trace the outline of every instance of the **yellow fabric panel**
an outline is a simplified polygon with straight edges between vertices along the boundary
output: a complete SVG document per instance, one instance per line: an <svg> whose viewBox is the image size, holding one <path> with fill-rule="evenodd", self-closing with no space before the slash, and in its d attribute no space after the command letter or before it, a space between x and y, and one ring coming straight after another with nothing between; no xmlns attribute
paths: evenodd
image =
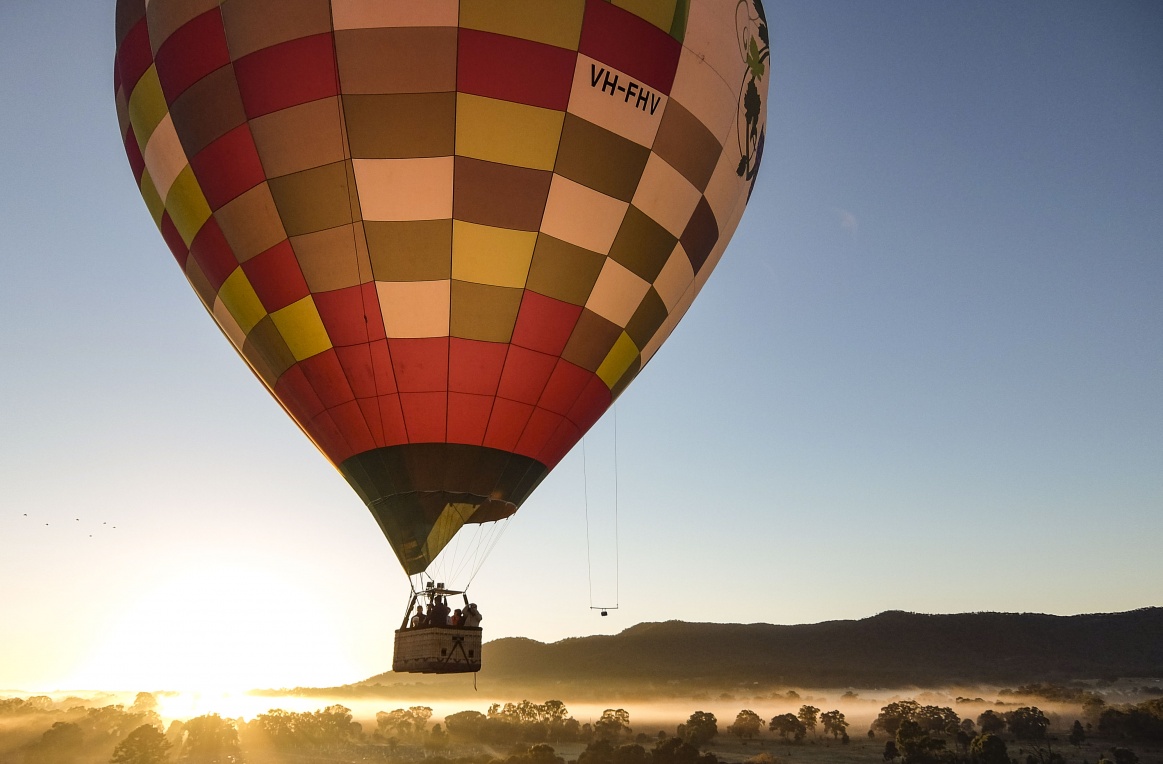
<svg viewBox="0 0 1163 764"><path fill-rule="evenodd" d="M210 217L212 213L190 166L187 166L178 176L171 187L165 203L165 207L186 245L190 246L202 226Z"/></svg>
<svg viewBox="0 0 1163 764"><path fill-rule="evenodd" d="M244 334L248 334L266 314L264 307L242 269L237 267L223 284L218 293L218 297L234 319Z"/></svg>
<svg viewBox="0 0 1163 764"><path fill-rule="evenodd" d="M578 49L586 0L460 0L460 27L479 30L532 40L572 50Z"/></svg>
<svg viewBox="0 0 1163 764"><path fill-rule="evenodd" d="M423 553L429 561L433 560L449 542L476 510L476 505L464 503L449 503L444 509L432 528L423 546Z"/></svg>
<svg viewBox="0 0 1163 764"><path fill-rule="evenodd" d="M676 4L676 0L613 0L614 5L625 9L646 20L669 34L672 30Z"/></svg>
<svg viewBox="0 0 1163 764"><path fill-rule="evenodd" d="M496 286L524 288L538 233L519 231L474 224L456 220L453 226L453 279Z"/></svg>
<svg viewBox="0 0 1163 764"><path fill-rule="evenodd" d="M139 189L147 207L157 226L161 227L162 216L165 210L165 202L158 193L147 168L143 172Z"/></svg>
<svg viewBox="0 0 1163 764"><path fill-rule="evenodd" d="M638 355L639 351L627 334L623 332L619 337L605 359L599 367L596 373L608 387L612 389L630 367Z"/></svg>
<svg viewBox="0 0 1163 764"><path fill-rule="evenodd" d="M504 164L544 170L553 170L564 119L564 112L460 93L457 98L456 151L458 155Z"/></svg>
<svg viewBox="0 0 1163 764"><path fill-rule="evenodd" d="M332 348L331 341L311 296L307 296L298 301L271 314L272 319L296 361L301 361Z"/></svg>
<svg viewBox="0 0 1163 764"><path fill-rule="evenodd" d="M153 132L168 112L168 108L155 66L151 66L141 78L129 99L129 118L139 146L143 152Z"/></svg>

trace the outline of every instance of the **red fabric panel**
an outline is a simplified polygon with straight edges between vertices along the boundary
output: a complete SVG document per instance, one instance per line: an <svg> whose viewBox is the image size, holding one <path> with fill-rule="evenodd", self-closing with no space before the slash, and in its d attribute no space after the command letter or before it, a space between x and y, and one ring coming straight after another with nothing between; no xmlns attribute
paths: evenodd
<svg viewBox="0 0 1163 764"><path fill-rule="evenodd" d="M385 335L374 283L370 283L327 292L316 293L313 297L333 345L340 346L360 344L382 339Z"/></svg>
<svg viewBox="0 0 1163 764"><path fill-rule="evenodd" d="M562 111L567 108L575 69L576 52L532 41L468 29L460 29L458 38L457 89L462 92Z"/></svg>
<svg viewBox="0 0 1163 764"><path fill-rule="evenodd" d="M587 0L579 48L579 52L626 73L669 96L676 73L682 46L666 32L635 15L604 0Z"/></svg>
<svg viewBox="0 0 1163 764"><path fill-rule="evenodd" d="M124 146L135 180L139 185L145 168L144 158L139 147L137 138L132 126L130 126L125 137Z"/></svg>
<svg viewBox="0 0 1163 764"><path fill-rule="evenodd" d="M508 353L497 396L530 404L536 404L542 393L558 360L557 356L552 356L513 345Z"/></svg>
<svg viewBox="0 0 1163 764"><path fill-rule="evenodd" d="M448 337L436 338L410 339L388 339L397 387L402 392L428 392L443 391L447 389L448 365ZM412 428L409 423L409 434ZM407 406L405 412L407 420Z"/></svg>
<svg viewBox="0 0 1163 764"><path fill-rule="evenodd" d="M169 247L175 258L184 271L189 254L189 250L173 222L168 212L163 212L160 228L163 238Z"/></svg>
<svg viewBox="0 0 1163 764"><path fill-rule="evenodd" d="M202 269L213 289L217 291L228 277L239 265L231 248L215 219L209 218L199 231L191 244L190 253Z"/></svg>
<svg viewBox="0 0 1163 764"><path fill-rule="evenodd" d="M121 76L121 83L125 89L126 96L130 97L139 80L153 63L153 54L149 38L147 21L144 16L133 27L123 41L116 55L116 64Z"/></svg>
<svg viewBox="0 0 1163 764"><path fill-rule="evenodd" d="M156 64L160 81L167 100L171 102L201 78L221 67L230 63L230 56L219 8L213 8L190 21L178 29L162 44L157 53Z"/></svg>
<svg viewBox="0 0 1163 764"><path fill-rule="evenodd" d="M246 114L250 119L293 106L336 95L337 91L337 78L332 38L330 32L289 41L258 51L235 61L235 71Z"/></svg>
<svg viewBox="0 0 1163 764"><path fill-rule="evenodd" d="M380 398L361 399L357 402L377 448L387 446L384 435L383 419L380 409Z"/></svg>
<svg viewBox="0 0 1163 764"><path fill-rule="evenodd" d="M565 360L559 360L537 404L541 407L560 414L568 414L590 381L597 378L595 374Z"/></svg>
<svg viewBox="0 0 1163 764"><path fill-rule="evenodd" d="M200 186L212 210L217 210L236 197L264 181L265 174L248 125L244 124L231 130L213 142L191 159L191 165Z"/></svg>
<svg viewBox="0 0 1163 764"><path fill-rule="evenodd" d="M330 411L332 419L348 444L353 455L374 449L376 444L366 421L362 410L356 401L350 401L335 408Z"/></svg>
<svg viewBox="0 0 1163 764"><path fill-rule="evenodd" d="M400 445L408 443L408 434L405 426L401 404L399 395L381 395L378 399L378 406L384 431L385 445Z"/></svg>
<svg viewBox="0 0 1163 764"><path fill-rule="evenodd" d="M552 355L559 356L564 349L582 311L582 307L574 305L541 295L535 292L525 291L512 338L513 344Z"/></svg>
<svg viewBox="0 0 1163 764"><path fill-rule="evenodd" d="M397 393L397 388L387 341L382 339L371 342L368 347L371 355L373 369L379 396Z"/></svg>
<svg viewBox="0 0 1163 764"><path fill-rule="evenodd" d="M563 419L560 415L536 407L521 437L515 450L519 454L536 459L540 454Z"/></svg>
<svg viewBox="0 0 1163 764"><path fill-rule="evenodd" d="M530 405L497 398L494 404L483 445L489 447L509 452L513 452L524 428L534 408Z"/></svg>
<svg viewBox="0 0 1163 764"><path fill-rule="evenodd" d="M586 386L568 414L568 418L584 432L592 426L610 406L612 398L609 388L595 374Z"/></svg>
<svg viewBox="0 0 1163 764"><path fill-rule="evenodd" d="M279 379L274 388L275 393L278 398L296 420L305 425L325 409L304 373L300 365L296 365L289 368Z"/></svg>
<svg viewBox="0 0 1163 764"><path fill-rule="evenodd" d="M325 407L329 409L354 399L354 395L334 349L329 350L302 361L298 364Z"/></svg>
<svg viewBox="0 0 1163 764"><path fill-rule="evenodd" d="M566 419L562 419L557 429L547 442L545 447L537 458L541 462L551 469L563 459L582 437L581 431L574 425Z"/></svg>
<svg viewBox="0 0 1163 764"><path fill-rule="evenodd" d="M445 442L446 426L447 392L424 392L422 393L400 393L400 399L410 443Z"/></svg>
<svg viewBox="0 0 1163 764"><path fill-rule="evenodd" d="M279 310L301 299L310 293L289 241L285 240L242 264L242 268L266 310L272 312Z"/></svg>
<svg viewBox="0 0 1163 764"><path fill-rule="evenodd" d="M313 441L322 449L324 453L333 464L339 464L354 454L341 433L339 428L333 420L329 412L325 411L312 419L307 428Z"/></svg>
<svg viewBox="0 0 1163 764"><path fill-rule="evenodd" d="M366 344L362 345L335 348L336 355L343 369L353 393L357 399L374 398L378 395L370 350Z"/></svg>
<svg viewBox="0 0 1163 764"><path fill-rule="evenodd" d="M481 445L484 439L494 399L489 396L450 392L448 396L448 415L447 442L474 445Z"/></svg>
<svg viewBox="0 0 1163 764"><path fill-rule="evenodd" d="M496 394L508 349L507 344L452 338L450 342L448 390L453 391L491 396Z"/></svg>

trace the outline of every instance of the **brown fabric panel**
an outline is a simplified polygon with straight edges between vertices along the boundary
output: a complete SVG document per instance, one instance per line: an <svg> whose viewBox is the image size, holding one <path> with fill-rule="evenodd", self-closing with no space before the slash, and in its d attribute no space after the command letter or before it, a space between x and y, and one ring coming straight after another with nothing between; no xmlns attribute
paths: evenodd
<svg viewBox="0 0 1163 764"><path fill-rule="evenodd" d="M253 52L291 40L331 31L331 17L330 0L223 0L221 7L231 58L236 60Z"/></svg>
<svg viewBox="0 0 1163 764"><path fill-rule="evenodd" d="M551 172L501 164L458 156L455 158L454 181L454 217L459 220L491 226L526 231L537 231L540 227L552 177Z"/></svg>
<svg viewBox="0 0 1163 764"><path fill-rule="evenodd" d="M193 157L213 141L246 121L242 100L232 66L228 65L220 68L196 82L174 101L170 108L175 128L188 157Z"/></svg>
<svg viewBox="0 0 1163 764"><path fill-rule="evenodd" d="M216 291L194 257L188 257L185 272L192 287L208 310L212 308L217 295Z"/></svg>
<svg viewBox="0 0 1163 764"><path fill-rule="evenodd" d="M262 183L239 196L215 212L214 216L239 262L245 262L285 240L287 236L269 187L266 183Z"/></svg>
<svg viewBox="0 0 1163 764"><path fill-rule="evenodd" d="M374 276L376 281L435 281L451 279L452 220L434 220L428 221L388 222L368 221L364 223Z"/></svg>
<svg viewBox="0 0 1163 764"><path fill-rule="evenodd" d="M204 13L219 6L218 0L172 0L166 1L158 0L148 5L148 27L151 46L156 55L159 48L172 33L185 24Z"/></svg>
<svg viewBox="0 0 1163 764"><path fill-rule="evenodd" d="M526 288L549 297L584 307L607 257L540 233L535 247Z"/></svg>
<svg viewBox="0 0 1163 764"><path fill-rule="evenodd" d="M610 251L610 257L646 281L651 283L655 280L673 251L677 240L673 235L644 213L631 205L628 210Z"/></svg>
<svg viewBox="0 0 1163 764"><path fill-rule="evenodd" d="M561 357L566 360L590 371L596 371L604 360L622 332L622 328L584 308Z"/></svg>
<svg viewBox="0 0 1163 764"><path fill-rule="evenodd" d="M412 158L450 156L454 153L456 100L455 92L372 95L344 95L343 102L352 158Z"/></svg>
<svg viewBox="0 0 1163 764"><path fill-rule="evenodd" d="M559 150L555 166L556 173L610 196L629 202L633 197L650 154L651 150L574 115L566 113Z"/></svg>
<svg viewBox="0 0 1163 764"><path fill-rule="evenodd" d="M327 98L281 110L251 120L250 127L266 176L272 178L344 160L344 133L342 127L338 98Z"/></svg>
<svg viewBox="0 0 1163 764"><path fill-rule="evenodd" d="M653 151L675 168L701 192L705 191L722 152L722 147L711 132L699 120L676 101L670 100L667 105L653 147Z"/></svg>
<svg viewBox="0 0 1163 764"><path fill-rule="evenodd" d="M288 235L296 236L337 227L352 222L347 162L337 162L332 164L269 180L270 189Z"/></svg>
<svg viewBox="0 0 1163 764"><path fill-rule="evenodd" d="M402 27L344 30L335 33L341 87L343 94L364 94L452 92L456 89L457 27Z"/></svg>
<svg viewBox="0 0 1163 764"><path fill-rule="evenodd" d="M698 274L719 239L719 229L713 210L704 196L698 204L680 240L691 264L694 272Z"/></svg>
<svg viewBox="0 0 1163 764"><path fill-rule="evenodd" d="M352 224L316 232L291 238L291 243L309 289L313 292L331 291L358 285L361 281L359 264L362 255L359 251L359 240Z"/></svg>
<svg viewBox="0 0 1163 764"><path fill-rule="evenodd" d="M268 314L248 334L242 349L243 354L268 387L273 388L281 375L295 363L295 359L273 321Z"/></svg>
<svg viewBox="0 0 1163 764"><path fill-rule="evenodd" d="M125 38L136 24L146 15L145 0L118 0L115 12L116 47L120 47Z"/></svg>
<svg viewBox="0 0 1163 764"><path fill-rule="evenodd" d="M510 342L524 291L519 289L478 284L453 280L451 284L450 336L467 339L503 343Z"/></svg>
<svg viewBox="0 0 1163 764"><path fill-rule="evenodd" d="M668 316L668 311L663 301L654 288L652 287L647 293L634 315L626 327L626 332L638 348L644 348Z"/></svg>

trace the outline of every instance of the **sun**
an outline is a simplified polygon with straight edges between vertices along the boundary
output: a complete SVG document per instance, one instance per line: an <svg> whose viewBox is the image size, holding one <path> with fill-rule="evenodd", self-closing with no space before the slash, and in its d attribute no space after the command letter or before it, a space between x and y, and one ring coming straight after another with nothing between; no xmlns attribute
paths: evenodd
<svg viewBox="0 0 1163 764"><path fill-rule="evenodd" d="M223 694L251 689L336 684L353 676L340 634L330 626L321 592L314 591L307 582L283 580L262 568L232 564L189 567L150 577L138 597L112 618L112 625L104 634L96 635L94 653L71 683L77 689L138 690L181 690Z"/></svg>

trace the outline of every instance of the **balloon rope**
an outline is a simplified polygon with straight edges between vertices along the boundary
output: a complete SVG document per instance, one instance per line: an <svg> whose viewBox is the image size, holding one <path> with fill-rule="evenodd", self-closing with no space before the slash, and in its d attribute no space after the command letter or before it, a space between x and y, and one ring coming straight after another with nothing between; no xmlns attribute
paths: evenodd
<svg viewBox="0 0 1163 764"><path fill-rule="evenodd" d="M588 506L588 476L586 446L586 439L583 435L582 442L583 478L583 487L584 507L586 531L586 548L587 572L589 596L589 604L591 611L593 608L592 583L592 560L590 540L590 528Z"/></svg>
<svg viewBox="0 0 1163 764"><path fill-rule="evenodd" d="M614 406L614 443L615 489L614 501L615 519L615 596L614 608L618 608L620 600L620 567L619 508L618 502L619 498L618 467L618 432L617 405L615 401Z"/></svg>

